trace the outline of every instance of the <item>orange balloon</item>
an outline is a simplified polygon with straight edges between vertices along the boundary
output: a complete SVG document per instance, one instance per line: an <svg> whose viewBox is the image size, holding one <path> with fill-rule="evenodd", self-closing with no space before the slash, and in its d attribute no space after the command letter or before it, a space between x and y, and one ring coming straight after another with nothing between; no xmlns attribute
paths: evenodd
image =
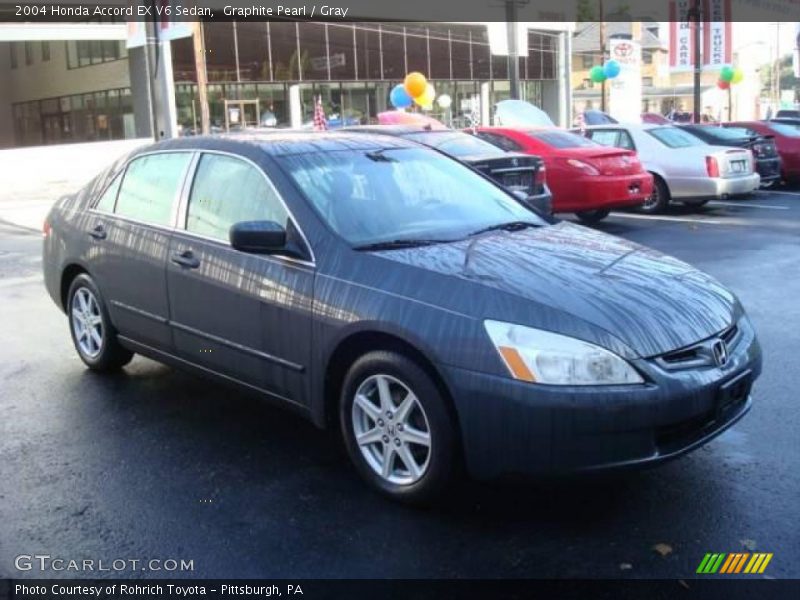
<svg viewBox="0 0 800 600"><path fill-rule="evenodd" d="M404 87L406 91L412 98L417 98L426 92L427 81L424 75L418 72L411 72L404 78Z"/></svg>

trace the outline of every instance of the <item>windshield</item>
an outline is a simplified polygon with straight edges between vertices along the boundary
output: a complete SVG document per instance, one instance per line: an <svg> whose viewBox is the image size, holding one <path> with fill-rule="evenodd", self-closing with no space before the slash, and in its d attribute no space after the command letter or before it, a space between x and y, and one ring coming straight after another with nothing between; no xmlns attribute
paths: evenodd
<svg viewBox="0 0 800 600"><path fill-rule="evenodd" d="M551 147L556 148L593 147L599 146L599 144L579 135L570 132L556 131L529 130L525 133L531 137L537 139Z"/></svg>
<svg viewBox="0 0 800 600"><path fill-rule="evenodd" d="M403 148L372 151L343 150L311 154L286 155L278 159L320 215L337 233L354 246L401 240L459 240L477 230L512 221L524 221L544 225L545 221L526 208L509 194L458 162L425 148Z"/></svg>
<svg viewBox="0 0 800 600"><path fill-rule="evenodd" d="M410 139L429 146L456 157L473 156L479 155L486 156L503 156L505 152L492 144L465 133L457 132L438 133L432 132L422 132L405 136Z"/></svg>
<svg viewBox="0 0 800 600"><path fill-rule="evenodd" d="M686 147L707 145L705 142L683 130L676 127L660 127L658 128L648 129L647 132L669 148L681 148Z"/></svg>

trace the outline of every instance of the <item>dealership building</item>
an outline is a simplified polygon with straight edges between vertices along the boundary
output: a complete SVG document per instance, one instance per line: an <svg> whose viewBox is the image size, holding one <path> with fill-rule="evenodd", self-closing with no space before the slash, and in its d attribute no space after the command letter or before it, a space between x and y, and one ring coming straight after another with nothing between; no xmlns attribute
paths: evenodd
<svg viewBox="0 0 800 600"><path fill-rule="evenodd" d="M201 30L208 83L207 95L213 132L238 123L301 127L312 120L315 99L321 96L329 119L349 124L374 122L378 113L388 109L389 91L411 70L425 73L440 95L445 93L453 99L449 109L435 107L431 115L455 125L490 121L492 105L510 96L509 57L495 54L498 23L417 23L249 21L203 23ZM124 22L53 24L2 24L0 33L0 147L149 137L154 128L150 106L160 104L152 89L155 76L141 47L127 48L128 28ZM521 97L544 109L558 125L569 124L571 23L527 23L522 28L519 64ZM166 89L179 132L198 131L201 119L193 38L185 37L150 48L161 56L156 68L167 81Z"/></svg>

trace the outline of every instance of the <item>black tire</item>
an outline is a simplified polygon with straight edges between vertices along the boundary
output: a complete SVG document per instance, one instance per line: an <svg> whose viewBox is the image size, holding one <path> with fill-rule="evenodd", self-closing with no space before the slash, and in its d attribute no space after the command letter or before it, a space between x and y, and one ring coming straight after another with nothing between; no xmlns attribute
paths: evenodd
<svg viewBox="0 0 800 600"><path fill-rule="evenodd" d="M430 375L414 361L403 355L392 351L374 351L360 357L348 370L343 383L339 405L340 426L347 451L359 474L375 489L394 500L410 504L427 504L436 500L454 479L459 470L457 432L445 401ZM356 392L377 378L386 376L400 382L416 396L429 431L429 445L426 452L427 463L418 480L404 484L395 483L383 476L369 463L356 439L355 426L354 403ZM386 446L392 447L391 439L389 445L379 441L364 447L377 446L377 453L381 453ZM390 464L395 464L400 458L399 452L390 456ZM376 421L373 429L378 429Z"/></svg>
<svg viewBox="0 0 800 600"><path fill-rule="evenodd" d="M67 313L70 332L76 351L81 359L90 369L101 372L118 370L132 360L134 353L121 346L117 339L117 332L111 323L107 308L99 289L88 274L83 273L74 278L70 286L67 296ZM87 290L95 300L97 309L96 316L100 317L100 332L99 336L101 340L97 353L91 353L84 349L78 339L76 332L74 309L81 313L79 293L85 298L83 290Z"/></svg>
<svg viewBox="0 0 800 600"><path fill-rule="evenodd" d="M670 199L670 195L669 190L665 182L658 175L653 175L654 179L654 185L653 194L641 205L637 208L638 212L646 214L656 214L665 210L669 203Z"/></svg>
<svg viewBox="0 0 800 600"><path fill-rule="evenodd" d="M575 213L580 221L586 224L595 224L606 218L610 213L610 209L595 209L597 210L581 211Z"/></svg>

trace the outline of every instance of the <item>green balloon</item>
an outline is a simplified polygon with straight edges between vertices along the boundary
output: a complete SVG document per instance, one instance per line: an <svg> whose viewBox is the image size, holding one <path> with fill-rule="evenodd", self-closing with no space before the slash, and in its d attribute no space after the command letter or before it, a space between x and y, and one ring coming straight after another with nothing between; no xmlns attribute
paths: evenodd
<svg viewBox="0 0 800 600"><path fill-rule="evenodd" d="M590 69L589 74L591 80L596 83L600 83L606 79L606 75L602 66L595 66Z"/></svg>
<svg viewBox="0 0 800 600"><path fill-rule="evenodd" d="M720 79L726 82L731 82L735 74L735 70L730 66L724 66L721 70L720 75Z"/></svg>

